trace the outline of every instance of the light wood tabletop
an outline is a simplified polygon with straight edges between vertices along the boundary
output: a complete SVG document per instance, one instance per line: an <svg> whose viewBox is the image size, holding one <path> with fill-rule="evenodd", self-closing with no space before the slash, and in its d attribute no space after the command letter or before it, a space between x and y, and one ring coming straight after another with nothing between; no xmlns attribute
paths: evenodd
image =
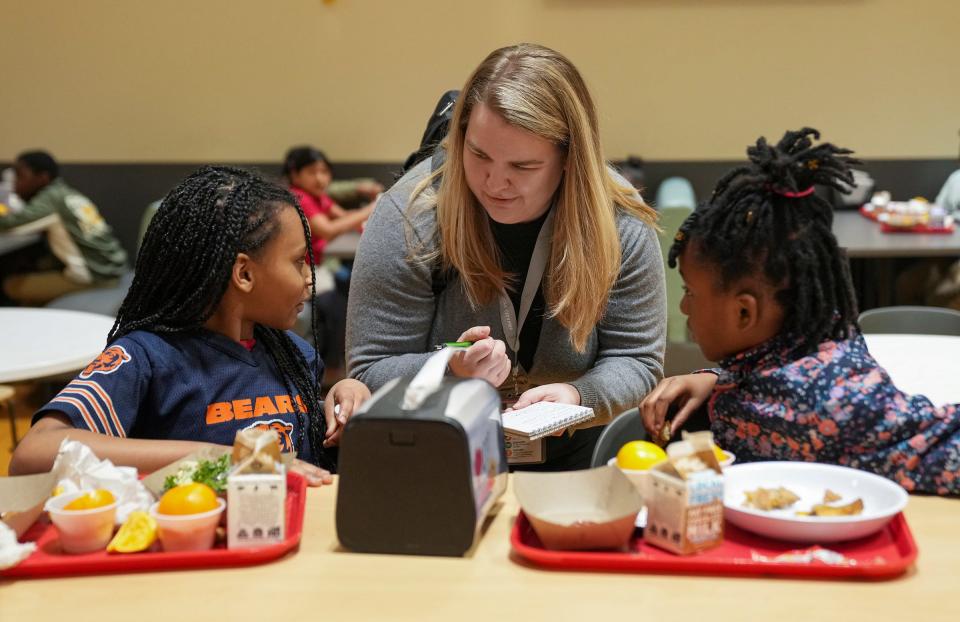
<svg viewBox="0 0 960 622"><path fill-rule="evenodd" d="M465 559L355 554L340 549L334 528L335 486L309 490L301 550L271 564L243 568L9 581L0 581L0 617L5 621L38 622L72 620L111 621L276 620L299 619L358 620L508 620L645 621L802 620L857 622L917 619L927 622L956 619L959 608L955 578L960 575L960 500L931 497L911 497L906 513L920 551L916 565L900 578L881 582L808 580L548 571L529 566L510 555L509 533L518 508L510 490L477 547Z"/></svg>

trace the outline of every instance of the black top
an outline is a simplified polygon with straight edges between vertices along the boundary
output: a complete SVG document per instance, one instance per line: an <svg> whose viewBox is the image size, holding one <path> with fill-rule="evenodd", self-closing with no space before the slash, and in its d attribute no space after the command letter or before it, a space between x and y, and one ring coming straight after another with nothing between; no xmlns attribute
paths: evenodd
<svg viewBox="0 0 960 622"><path fill-rule="evenodd" d="M519 316L521 294L538 235L549 213L549 209L539 218L531 222L512 224L501 224L489 218L490 226L498 249L503 270L514 277L508 281L507 292L513 304L515 312ZM524 370L530 371L539 340L546 306L541 283L534 297L531 307L519 336L520 345L517 360Z"/></svg>

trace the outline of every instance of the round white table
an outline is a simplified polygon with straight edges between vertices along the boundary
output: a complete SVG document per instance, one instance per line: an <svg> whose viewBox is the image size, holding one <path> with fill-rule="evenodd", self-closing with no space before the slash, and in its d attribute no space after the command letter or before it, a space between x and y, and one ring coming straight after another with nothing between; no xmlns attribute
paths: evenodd
<svg viewBox="0 0 960 622"><path fill-rule="evenodd" d="M0 383L30 380L68 373L81 370L105 348L107 336L114 323L114 317L84 312L39 308L0 308Z"/></svg>
<svg viewBox="0 0 960 622"><path fill-rule="evenodd" d="M921 335L907 334L864 334L870 352L881 366L885 368L896 386L907 394L921 394L927 396L936 405L960 403L960 336Z"/></svg>

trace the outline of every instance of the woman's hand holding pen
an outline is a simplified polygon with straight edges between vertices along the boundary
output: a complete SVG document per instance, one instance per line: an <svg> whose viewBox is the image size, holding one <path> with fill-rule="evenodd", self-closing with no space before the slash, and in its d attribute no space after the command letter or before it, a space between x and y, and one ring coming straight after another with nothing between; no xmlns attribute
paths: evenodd
<svg viewBox="0 0 960 622"><path fill-rule="evenodd" d="M465 378L481 378L487 380L495 387L499 387L509 375L511 368L511 363L506 353L506 347L503 341L490 338L490 326L477 326L469 329L461 334L457 341L469 341L474 343L470 346L455 353L449 361L449 367L454 376Z"/></svg>

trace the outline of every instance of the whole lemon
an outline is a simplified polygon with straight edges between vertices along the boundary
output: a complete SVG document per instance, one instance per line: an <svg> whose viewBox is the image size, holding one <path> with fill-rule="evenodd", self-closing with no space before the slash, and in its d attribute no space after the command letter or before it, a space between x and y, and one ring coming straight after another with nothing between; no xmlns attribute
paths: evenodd
<svg viewBox="0 0 960 622"><path fill-rule="evenodd" d="M217 496L213 489L203 483L190 483L174 487L164 493L160 500L157 510L158 514L171 515L195 514L209 511L218 508Z"/></svg>
<svg viewBox="0 0 960 622"><path fill-rule="evenodd" d="M631 441L622 446L617 455L616 460L619 467L623 469L634 470L646 470L658 463L667 459L667 455L663 449L655 444L647 441Z"/></svg>

